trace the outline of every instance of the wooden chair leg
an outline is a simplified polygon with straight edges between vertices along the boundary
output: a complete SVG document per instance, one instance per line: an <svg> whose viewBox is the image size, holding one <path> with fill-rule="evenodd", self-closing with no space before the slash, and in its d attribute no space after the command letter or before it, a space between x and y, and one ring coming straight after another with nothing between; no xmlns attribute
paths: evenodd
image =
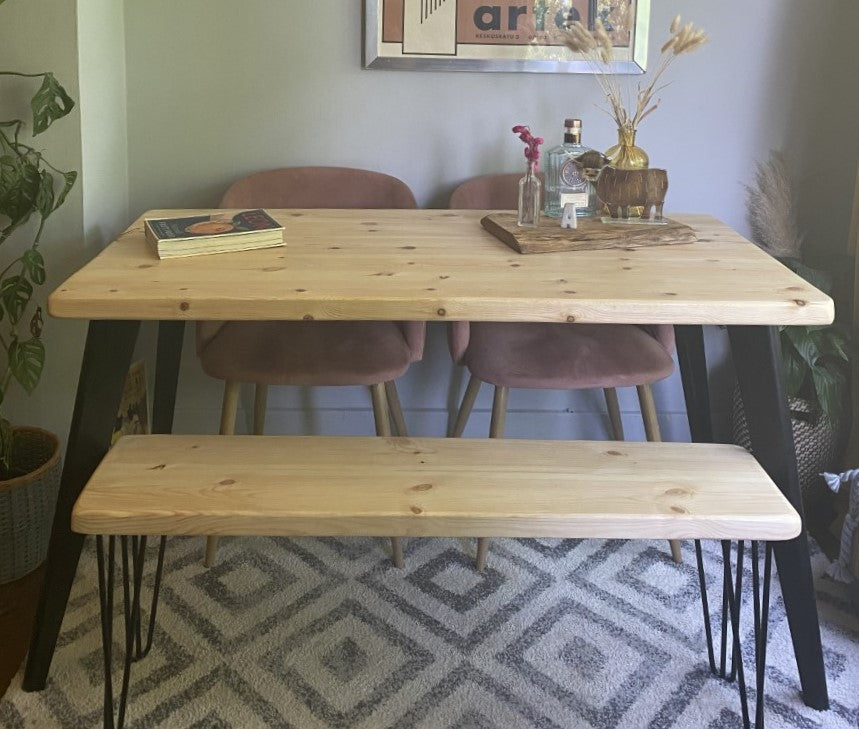
<svg viewBox="0 0 859 729"><path fill-rule="evenodd" d="M267 398L268 386L264 384L258 383L255 386L255 393L253 419L253 435L263 435L264 431L267 407Z"/></svg>
<svg viewBox="0 0 859 729"><path fill-rule="evenodd" d="M495 386L489 436L491 438L503 438L504 434L507 408L509 388L500 386Z"/></svg>
<svg viewBox="0 0 859 729"><path fill-rule="evenodd" d="M661 442L661 434L651 387L648 385L638 385L637 390L641 412L644 423L646 438L648 442Z"/></svg>
<svg viewBox="0 0 859 729"><path fill-rule="evenodd" d="M385 382L385 390L389 408L393 423L396 435L403 437L407 437L408 433L395 381Z"/></svg>
<svg viewBox="0 0 859 729"><path fill-rule="evenodd" d="M391 425L388 413L388 402L386 394L386 388L384 383L378 383L370 386L374 415L377 436L391 436ZM404 566L404 562L401 537L391 537L392 561L395 567L402 569Z"/></svg>
<svg viewBox="0 0 859 729"><path fill-rule="evenodd" d="M233 435L235 431L235 425L237 413L240 387L238 382L226 380L224 384L224 392L219 433L223 435ZM208 536L204 561L205 568L211 567L215 559L218 547L218 536Z"/></svg>
<svg viewBox="0 0 859 729"><path fill-rule="evenodd" d="M474 403L481 387L482 381L471 373L469 380L462 402L457 413L456 419L451 433L452 437L461 437L473 408Z"/></svg>
<svg viewBox="0 0 859 729"><path fill-rule="evenodd" d="M370 386L374 416L375 426L377 436L392 436L391 423L388 411L388 403L384 383L378 383Z"/></svg>
<svg viewBox="0 0 859 729"><path fill-rule="evenodd" d="M624 434L622 421L617 392L615 388L605 388L603 390L614 441L624 441Z"/></svg>
<svg viewBox="0 0 859 729"><path fill-rule="evenodd" d="M489 437L492 438L503 438L504 434L509 388L495 385ZM489 542L489 538L485 537L478 538L476 564L477 570L482 572L486 565L488 554Z"/></svg>
<svg viewBox="0 0 859 729"><path fill-rule="evenodd" d="M644 422L646 437L649 442L661 442L661 434L651 387L648 385L639 385L637 390L642 416ZM682 564L681 542L678 540L669 540L673 561L677 564Z"/></svg>

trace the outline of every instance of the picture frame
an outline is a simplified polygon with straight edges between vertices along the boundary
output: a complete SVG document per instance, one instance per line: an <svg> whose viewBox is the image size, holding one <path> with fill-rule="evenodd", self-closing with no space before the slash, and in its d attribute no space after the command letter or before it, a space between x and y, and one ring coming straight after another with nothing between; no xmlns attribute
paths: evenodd
<svg viewBox="0 0 859 729"><path fill-rule="evenodd" d="M575 54L563 44L563 23L576 19L592 29L597 18L602 21L613 41L614 51L610 73L641 74L646 70L650 9L650 0L364 0L364 68L422 71L479 71L557 73L595 73L594 65L580 54Z"/></svg>

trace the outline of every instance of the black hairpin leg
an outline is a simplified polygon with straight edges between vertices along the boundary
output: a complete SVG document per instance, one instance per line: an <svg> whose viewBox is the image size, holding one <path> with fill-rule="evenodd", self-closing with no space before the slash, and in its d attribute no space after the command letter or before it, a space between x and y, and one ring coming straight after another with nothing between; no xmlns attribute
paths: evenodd
<svg viewBox="0 0 859 729"><path fill-rule="evenodd" d="M732 639L732 669L730 675L726 675L725 645L727 640L726 617L723 613L721 638L723 651L718 671L714 656L714 645L700 543L697 539L695 544L709 662L711 672L731 682L736 677L739 689L743 729L752 729L742 653L740 630L740 614L742 606L742 581L740 575L743 569L744 541L739 541L737 547L737 575L735 584L731 566L731 542L722 540L723 574L723 597L724 611L730 619ZM751 548L754 634L756 707L754 725L755 729L764 729L764 693L769 599L773 548L769 542L765 543L765 556L763 582L761 587L759 564L759 550L756 542L752 542Z"/></svg>
<svg viewBox="0 0 859 729"><path fill-rule="evenodd" d="M122 675L118 704L114 702L112 671L113 655L113 624L115 565L115 536L108 537L107 556L105 560L104 537L96 536L104 668L104 729L121 729L124 725L130 679L131 664L146 656L152 647L157 603L160 587L166 538L161 536L152 596L146 644L142 642L141 596L146 537L132 537L131 542L131 566L129 570L129 537L121 536L123 594L124 600L124 635L125 639Z"/></svg>

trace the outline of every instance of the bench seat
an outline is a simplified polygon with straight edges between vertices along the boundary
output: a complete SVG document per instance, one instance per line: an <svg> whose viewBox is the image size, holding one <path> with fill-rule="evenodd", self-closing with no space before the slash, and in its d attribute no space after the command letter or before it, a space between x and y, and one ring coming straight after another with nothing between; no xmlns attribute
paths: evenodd
<svg viewBox="0 0 859 729"><path fill-rule="evenodd" d="M123 437L106 456L74 506L72 530L84 534L126 535L411 536L760 539L781 540L795 537L802 528L797 514L750 453L737 446L715 444L360 437L149 435Z"/></svg>

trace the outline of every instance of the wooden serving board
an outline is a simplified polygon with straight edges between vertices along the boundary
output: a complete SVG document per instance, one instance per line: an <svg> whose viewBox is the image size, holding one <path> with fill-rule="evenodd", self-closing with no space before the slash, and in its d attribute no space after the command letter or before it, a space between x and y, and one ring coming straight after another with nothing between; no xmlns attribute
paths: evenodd
<svg viewBox="0 0 859 729"><path fill-rule="evenodd" d="M510 247L522 254L567 251L656 246L693 243L697 241L697 236L691 227L669 219L666 225L636 224L603 224L599 218L580 218L576 229L561 228L559 219L543 217L536 228L518 227L516 213L494 213L480 219L482 226Z"/></svg>

